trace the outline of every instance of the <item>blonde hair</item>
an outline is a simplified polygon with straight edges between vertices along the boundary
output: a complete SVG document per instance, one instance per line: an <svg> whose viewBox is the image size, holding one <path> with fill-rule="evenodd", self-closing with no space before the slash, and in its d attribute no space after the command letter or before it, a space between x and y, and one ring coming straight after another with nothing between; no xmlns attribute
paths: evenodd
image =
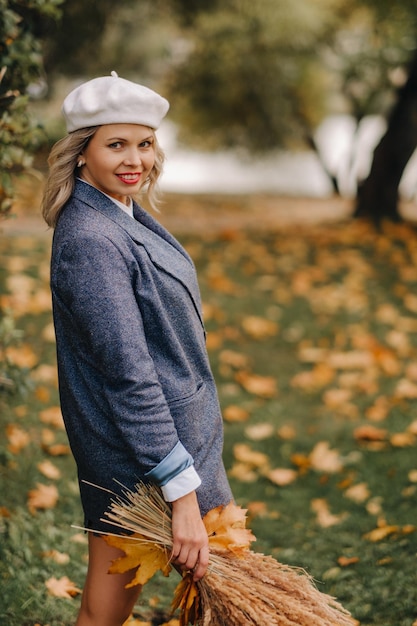
<svg viewBox="0 0 417 626"><path fill-rule="evenodd" d="M41 208L43 217L48 225L53 228L56 226L60 213L74 191L77 164L81 154L99 127L95 126L74 131L58 141L52 148L48 160L49 172L43 196ZM164 153L159 144L153 130L151 129L154 135L155 163L146 181L145 194L152 209L157 210L158 200L158 195L157 181L162 172L163 165L165 158Z"/></svg>

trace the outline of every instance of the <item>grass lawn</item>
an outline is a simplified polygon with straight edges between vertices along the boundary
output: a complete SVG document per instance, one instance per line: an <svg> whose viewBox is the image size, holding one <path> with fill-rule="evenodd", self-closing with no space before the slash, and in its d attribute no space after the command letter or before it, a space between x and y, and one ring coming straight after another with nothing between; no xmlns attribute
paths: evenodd
<svg viewBox="0 0 417 626"><path fill-rule="evenodd" d="M392 226L378 234L362 223L340 225L278 228L265 231L230 229L178 236L196 261L204 304L208 345L225 419L225 461L236 500L248 510L249 525L258 538L254 548L287 563L305 568L315 579L319 589L337 597L362 625L407 626L417 625L417 235L407 226ZM6 236L0 240L0 307L12 310L17 328L24 330L24 339L17 347L9 346L7 358L31 371L31 387L25 396L2 396L0 407L1 438L0 443L0 623L9 626L70 626L74 622L86 568L86 537L76 526L82 522L74 462L70 456L59 410L48 282L50 237L46 236ZM146 587L133 624L167 624L170 599L177 580L158 579ZM71 582L67 599L48 594L47 582L65 577Z"/></svg>

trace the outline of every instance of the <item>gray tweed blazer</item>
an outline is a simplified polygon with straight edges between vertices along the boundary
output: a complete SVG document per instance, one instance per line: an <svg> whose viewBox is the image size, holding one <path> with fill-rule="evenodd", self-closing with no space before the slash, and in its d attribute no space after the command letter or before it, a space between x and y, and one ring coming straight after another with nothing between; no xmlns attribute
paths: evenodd
<svg viewBox="0 0 417 626"><path fill-rule="evenodd" d="M192 261L177 241L142 208L134 204L134 220L126 214L101 192L78 180L73 195L62 211L53 238L51 266L51 285L56 336L61 407L71 447L77 466L86 525L101 530L100 520L109 503L109 493L87 485L86 481L117 493L121 492L121 485L131 488L166 457L180 441L191 456L202 482L197 491L202 514L232 499L222 460L223 427L217 394L206 351L199 290Z"/></svg>

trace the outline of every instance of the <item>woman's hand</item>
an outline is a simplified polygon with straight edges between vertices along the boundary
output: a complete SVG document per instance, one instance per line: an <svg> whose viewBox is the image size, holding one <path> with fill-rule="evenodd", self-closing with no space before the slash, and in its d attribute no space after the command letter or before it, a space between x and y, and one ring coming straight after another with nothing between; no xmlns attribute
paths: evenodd
<svg viewBox="0 0 417 626"><path fill-rule="evenodd" d="M197 581L203 577L207 569L209 558L208 535L202 520L196 495L194 491L172 502L172 531L173 535L172 562L177 565L183 570L193 570L193 580Z"/></svg>

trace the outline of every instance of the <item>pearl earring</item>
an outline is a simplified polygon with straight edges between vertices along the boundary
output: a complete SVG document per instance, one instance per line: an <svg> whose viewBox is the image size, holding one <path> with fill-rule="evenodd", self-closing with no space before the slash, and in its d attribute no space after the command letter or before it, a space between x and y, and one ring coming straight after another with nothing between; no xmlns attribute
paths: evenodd
<svg viewBox="0 0 417 626"><path fill-rule="evenodd" d="M80 159L77 163L77 167L79 168L83 166L84 164L84 163L82 159Z"/></svg>

